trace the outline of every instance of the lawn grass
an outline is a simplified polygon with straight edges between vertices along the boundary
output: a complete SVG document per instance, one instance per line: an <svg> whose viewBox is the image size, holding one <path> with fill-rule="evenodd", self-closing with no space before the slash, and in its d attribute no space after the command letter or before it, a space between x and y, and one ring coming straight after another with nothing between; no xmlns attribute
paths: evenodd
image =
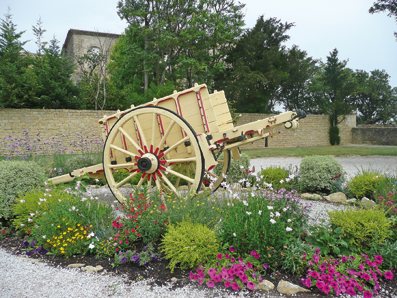
<svg viewBox="0 0 397 298"><path fill-rule="evenodd" d="M397 156L397 146L385 146L381 147L373 146L363 146L330 146L308 147L280 148L251 149L241 150L251 158L274 157L300 157L316 155L348 156L350 155L367 156L375 155L388 156Z"/></svg>

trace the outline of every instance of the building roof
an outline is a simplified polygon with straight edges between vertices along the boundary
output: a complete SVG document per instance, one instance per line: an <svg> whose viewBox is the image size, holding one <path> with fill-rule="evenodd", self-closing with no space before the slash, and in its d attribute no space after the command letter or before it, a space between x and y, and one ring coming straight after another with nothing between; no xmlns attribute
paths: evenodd
<svg viewBox="0 0 397 298"><path fill-rule="evenodd" d="M72 29L71 28L68 32L68 33L62 48L65 49L66 46L69 41L74 34L79 35L100 36L103 37L108 37L117 39L121 36L120 34L108 33L99 32L82 30Z"/></svg>

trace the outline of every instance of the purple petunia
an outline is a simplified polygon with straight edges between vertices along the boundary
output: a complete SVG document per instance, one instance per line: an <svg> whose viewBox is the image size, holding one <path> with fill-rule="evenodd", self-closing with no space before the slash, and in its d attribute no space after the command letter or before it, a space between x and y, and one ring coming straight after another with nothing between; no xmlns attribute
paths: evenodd
<svg viewBox="0 0 397 298"><path fill-rule="evenodd" d="M231 282L230 281L226 281L224 284L225 288L227 288L231 287Z"/></svg>
<svg viewBox="0 0 397 298"><path fill-rule="evenodd" d="M393 273L390 271L386 271L385 274L385 278L391 280L393 279Z"/></svg>
<svg viewBox="0 0 397 298"><path fill-rule="evenodd" d="M239 286L237 282L234 282L232 285L232 289L236 291L239 290L240 287Z"/></svg>
<svg viewBox="0 0 397 298"><path fill-rule="evenodd" d="M210 288L215 287L215 285L214 281L211 280L207 282L207 286Z"/></svg>
<svg viewBox="0 0 397 298"><path fill-rule="evenodd" d="M251 290L254 290L255 288L255 284L254 283L250 281L250 282L247 283L247 288Z"/></svg>
<svg viewBox="0 0 397 298"><path fill-rule="evenodd" d="M125 263L127 260L128 259L124 256L120 261L121 263Z"/></svg>
<svg viewBox="0 0 397 298"><path fill-rule="evenodd" d="M367 291L364 291L363 294L364 298L371 298L373 296L372 291L371 293L368 289Z"/></svg>

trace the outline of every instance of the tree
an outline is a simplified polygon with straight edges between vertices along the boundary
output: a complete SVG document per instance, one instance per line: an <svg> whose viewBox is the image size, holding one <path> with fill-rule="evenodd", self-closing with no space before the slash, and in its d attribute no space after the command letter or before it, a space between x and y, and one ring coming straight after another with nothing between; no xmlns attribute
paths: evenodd
<svg viewBox="0 0 397 298"><path fill-rule="evenodd" d="M217 87L221 87L225 90L227 98L236 103L236 109L240 112L269 113L274 111L274 106L279 100L282 89L280 85L287 80L289 75L286 66L288 53L282 43L289 39L289 36L285 34L293 25L292 23L283 23L275 18L271 18L266 20L261 15L258 19L254 28L246 30L239 40L234 48L230 50L226 58L227 68L225 72L217 77Z"/></svg>
<svg viewBox="0 0 397 298"><path fill-rule="evenodd" d="M281 83L282 89L280 96L280 100L283 104L285 110L289 110L300 109L306 111L310 109L311 103L308 90L310 82L316 74L318 70L317 61L311 57L307 57L307 52L300 50L295 44L288 52L285 63L285 68L288 76L282 84Z"/></svg>
<svg viewBox="0 0 397 298"><path fill-rule="evenodd" d="M389 12L388 15L390 17L394 16L396 19L397 22L397 1L395 0L377 0L369 10L370 13L373 14L375 13L388 11ZM397 32L394 33L397 39Z"/></svg>
<svg viewBox="0 0 397 298"><path fill-rule="evenodd" d="M90 49L88 53L78 58L78 67L80 75L78 83L82 93L82 96L85 100L85 108L98 110L98 108L102 110L106 107L107 109L120 108L113 100L110 104L107 100L108 94L108 69L107 65L109 60L113 44L111 39L106 37L101 38L98 34L97 38L99 47L94 49Z"/></svg>
<svg viewBox="0 0 397 298"><path fill-rule="evenodd" d="M174 88L176 86L180 88L192 87L196 82L205 83L211 88L213 84L215 75L223 71L225 66L223 58L226 51L234 46L235 40L240 34L242 30L243 22L242 4L235 4L233 0L201 0L195 1L187 0L171 1L154 0L150 1L136 0L123 0L118 3L118 13L121 18L127 20L129 25L125 33L125 38L120 38L119 43L115 49L116 53L112 57L112 81L116 78L123 81L128 81L128 84L123 84L123 89L129 89L144 98L149 89L155 88L155 94L159 90ZM121 70L123 60L134 66L133 70ZM133 73L133 76L125 77L124 73Z"/></svg>
<svg viewBox="0 0 397 298"><path fill-rule="evenodd" d="M5 19L1 19L0 32L0 107L7 108L18 108L25 107L26 101L32 100L34 97L35 76L33 71L29 66L32 61L30 56L25 53L23 55L23 47L27 41L21 41L21 38L25 31L17 32L16 27L12 20L12 16L9 9L5 15Z"/></svg>
<svg viewBox="0 0 397 298"><path fill-rule="evenodd" d="M313 79L309 87L312 103L309 112L313 113L330 115L330 141L331 145L339 144L340 140L338 124L345 120L344 116L349 114L353 111L352 100L351 96L355 90L355 83L353 79L353 71L346 67L347 61L340 61L338 57L338 53L337 49L334 49L327 58L327 62L322 65L318 73Z"/></svg>
<svg viewBox="0 0 397 298"><path fill-rule="evenodd" d="M357 118L359 123L370 124L380 123L385 124L396 121L397 117L397 88L392 89L389 83L390 76L383 70L375 70L368 73L362 70L358 70L353 74L357 82L357 89L354 93L353 100L358 112Z"/></svg>

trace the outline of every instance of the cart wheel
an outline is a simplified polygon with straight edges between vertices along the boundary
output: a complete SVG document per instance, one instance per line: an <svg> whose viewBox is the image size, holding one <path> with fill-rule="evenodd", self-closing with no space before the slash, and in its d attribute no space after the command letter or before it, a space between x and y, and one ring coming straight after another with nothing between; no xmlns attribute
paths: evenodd
<svg viewBox="0 0 397 298"><path fill-rule="evenodd" d="M229 170L231 159L231 155L230 150L227 150L223 151L223 159L218 159L218 163L222 164L222 169L220 174L219 175L219 176L214 173L214 170L209 171L205 171L203 183L202 188L204 189L211 186L211 192L215 192L221 185L221 183L225 180L226 180L225 176L226 176Z"/></svg>
<svg viewBox="0 0 397 298"><path fill-rule="evenodd" d="M116 198L121 202L126 201L126 196L120 188L127 183L140 187L146 184L149 190L154 186L160 191L173 192L179 196L183 184L192 192L196 192L200 189L204 173L204 159L195 132L188 122L172 111L164 108L147 106L134 109L122 116L111 128L104 145L103 164L104 173L109 187ZM120 178L117 172L123 168L130 173Z"/></svg>

